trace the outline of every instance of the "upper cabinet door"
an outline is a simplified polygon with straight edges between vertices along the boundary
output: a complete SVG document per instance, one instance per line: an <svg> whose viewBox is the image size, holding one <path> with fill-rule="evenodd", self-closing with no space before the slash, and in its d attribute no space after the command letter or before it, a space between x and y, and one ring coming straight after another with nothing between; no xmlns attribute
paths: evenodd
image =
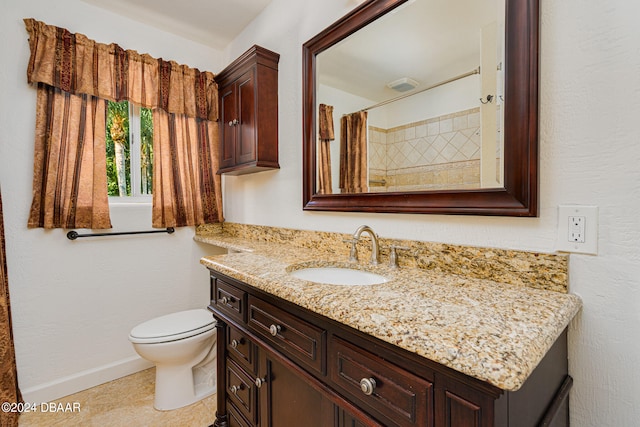
<svg viewBox="0 0 640 427"><path fill-rule="evenodd" d="M236 162L235 146L236 134L234 127L234 122L237 118L237 106L235 84L231 84L220 88L219 92L220 102L220 126L222 130L220 134L220 151L219 155L220 163L219 168L226 168L234 166Z"/></svg>
<svg viewBox="0 0 640 427"><path fill-rule="evenodd" d="M240 78L237 84L237 89L239 100L239 123L237 127L238 140L236 144L236 149L237 163L242 164L257 161L257 142L256 103L255 80L254 76L255 68L253 68Z"/></svg>
<svg viewBox="0 0 640 427"><path fill-rule="evenodd" d="M278 159L278 68L279 54L257 46L254 46L216 76L219 89L221 125L220 130L220 163L219 174L226 173L234 175L252 173L279 168Z"/></svg>

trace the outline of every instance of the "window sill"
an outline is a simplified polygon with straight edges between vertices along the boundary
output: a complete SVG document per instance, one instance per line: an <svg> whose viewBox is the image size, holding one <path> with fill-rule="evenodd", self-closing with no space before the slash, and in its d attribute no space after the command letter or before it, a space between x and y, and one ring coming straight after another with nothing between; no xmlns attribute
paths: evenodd
<svg viewBox="0 0 640 427"><path fill-rule="evenodd" d="M123 205L121 206L134 205L152 205L152 196L139 196L137 197L108 197L109 206L116 206Z"/></svg>

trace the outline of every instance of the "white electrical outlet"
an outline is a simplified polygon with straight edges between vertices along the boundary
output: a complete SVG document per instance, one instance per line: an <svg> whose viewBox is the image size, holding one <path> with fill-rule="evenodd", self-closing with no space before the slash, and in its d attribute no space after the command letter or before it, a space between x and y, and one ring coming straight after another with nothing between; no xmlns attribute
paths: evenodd
<svg viewBox="0 0 640 427"><path fill-rule="evenodd" d="M574 243L585 243L586 217L584 216L573 215L568 217L568 241Z"/></svg>
<svg viewBox="0 0 640 427"><path fill-rule="evenodd" d="M561 251L591 254L597 255L598 223L598 206L569 205L561 205L558 209L558 231L556 245L556 250Z"/></svg>

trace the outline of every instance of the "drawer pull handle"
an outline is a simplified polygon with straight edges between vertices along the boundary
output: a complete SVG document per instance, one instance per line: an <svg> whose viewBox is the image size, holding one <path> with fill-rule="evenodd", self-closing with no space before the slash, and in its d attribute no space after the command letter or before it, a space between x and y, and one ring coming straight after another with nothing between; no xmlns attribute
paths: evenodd
<svg viewBox="0 0 640 427"><path fill-rule="evenodd" d="M237 349L238 346L243 344L243 338L238 339L240 340L233 339L231 342L231 346L233 349Z"/></svg>
<svg viewBox="0 0 640 427"><path fill-rule="evenodd" d="M235 301L233 297L231 297L223 296L220 300L220 302L224 305L232 304Z"/></svg>
<svg viewBox="0 0 640 427"><path fill-rule="evenodd" d="M275 337L281 330L281 329L280 325L271 324L269 330L271 335Z"/></svg>
<svg viewBox="0 0 640 427"><path fill-rule="evenodd" d="M372 395L375 389L376 385L376 381L372 378L364 378L360 380L360 385L362 392L366 395Z"/></svg>
<svg viewBox="0 0 640 427"><path fill-rule="evenodd" d="M237 119L233 119L235 120L229 121L229 126L231 127L235 126L239 124L239 120Z"/></svg>
<svg viewBox="0 0 640 427"><path fill-rule="evenodd" d="M230 387L230 391L235 395L241 390L243 389L243 385L241 384L239 385L234 385Z"/></svg>
<svg viewBox="0 0 640 427"><path fill-rule="evenodd" d="M255 381L255 384L257 388L261 388L263 384L265 384L267 381L266 376L265 378L261 378L257 377Z"/></svg>

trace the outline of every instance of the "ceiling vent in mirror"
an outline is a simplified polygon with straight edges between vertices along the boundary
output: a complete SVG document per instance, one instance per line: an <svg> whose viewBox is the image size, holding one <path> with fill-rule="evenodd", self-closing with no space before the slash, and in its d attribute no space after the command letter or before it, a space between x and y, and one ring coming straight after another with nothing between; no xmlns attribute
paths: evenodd
<svg viewBox="0 0 640 427"><path fill-rule="evenodd" d="M407 77L404 77L391 82L387 84L388 87L399 92L405 92L413 89L418 86L419 83L415 80Z"/></svg>

